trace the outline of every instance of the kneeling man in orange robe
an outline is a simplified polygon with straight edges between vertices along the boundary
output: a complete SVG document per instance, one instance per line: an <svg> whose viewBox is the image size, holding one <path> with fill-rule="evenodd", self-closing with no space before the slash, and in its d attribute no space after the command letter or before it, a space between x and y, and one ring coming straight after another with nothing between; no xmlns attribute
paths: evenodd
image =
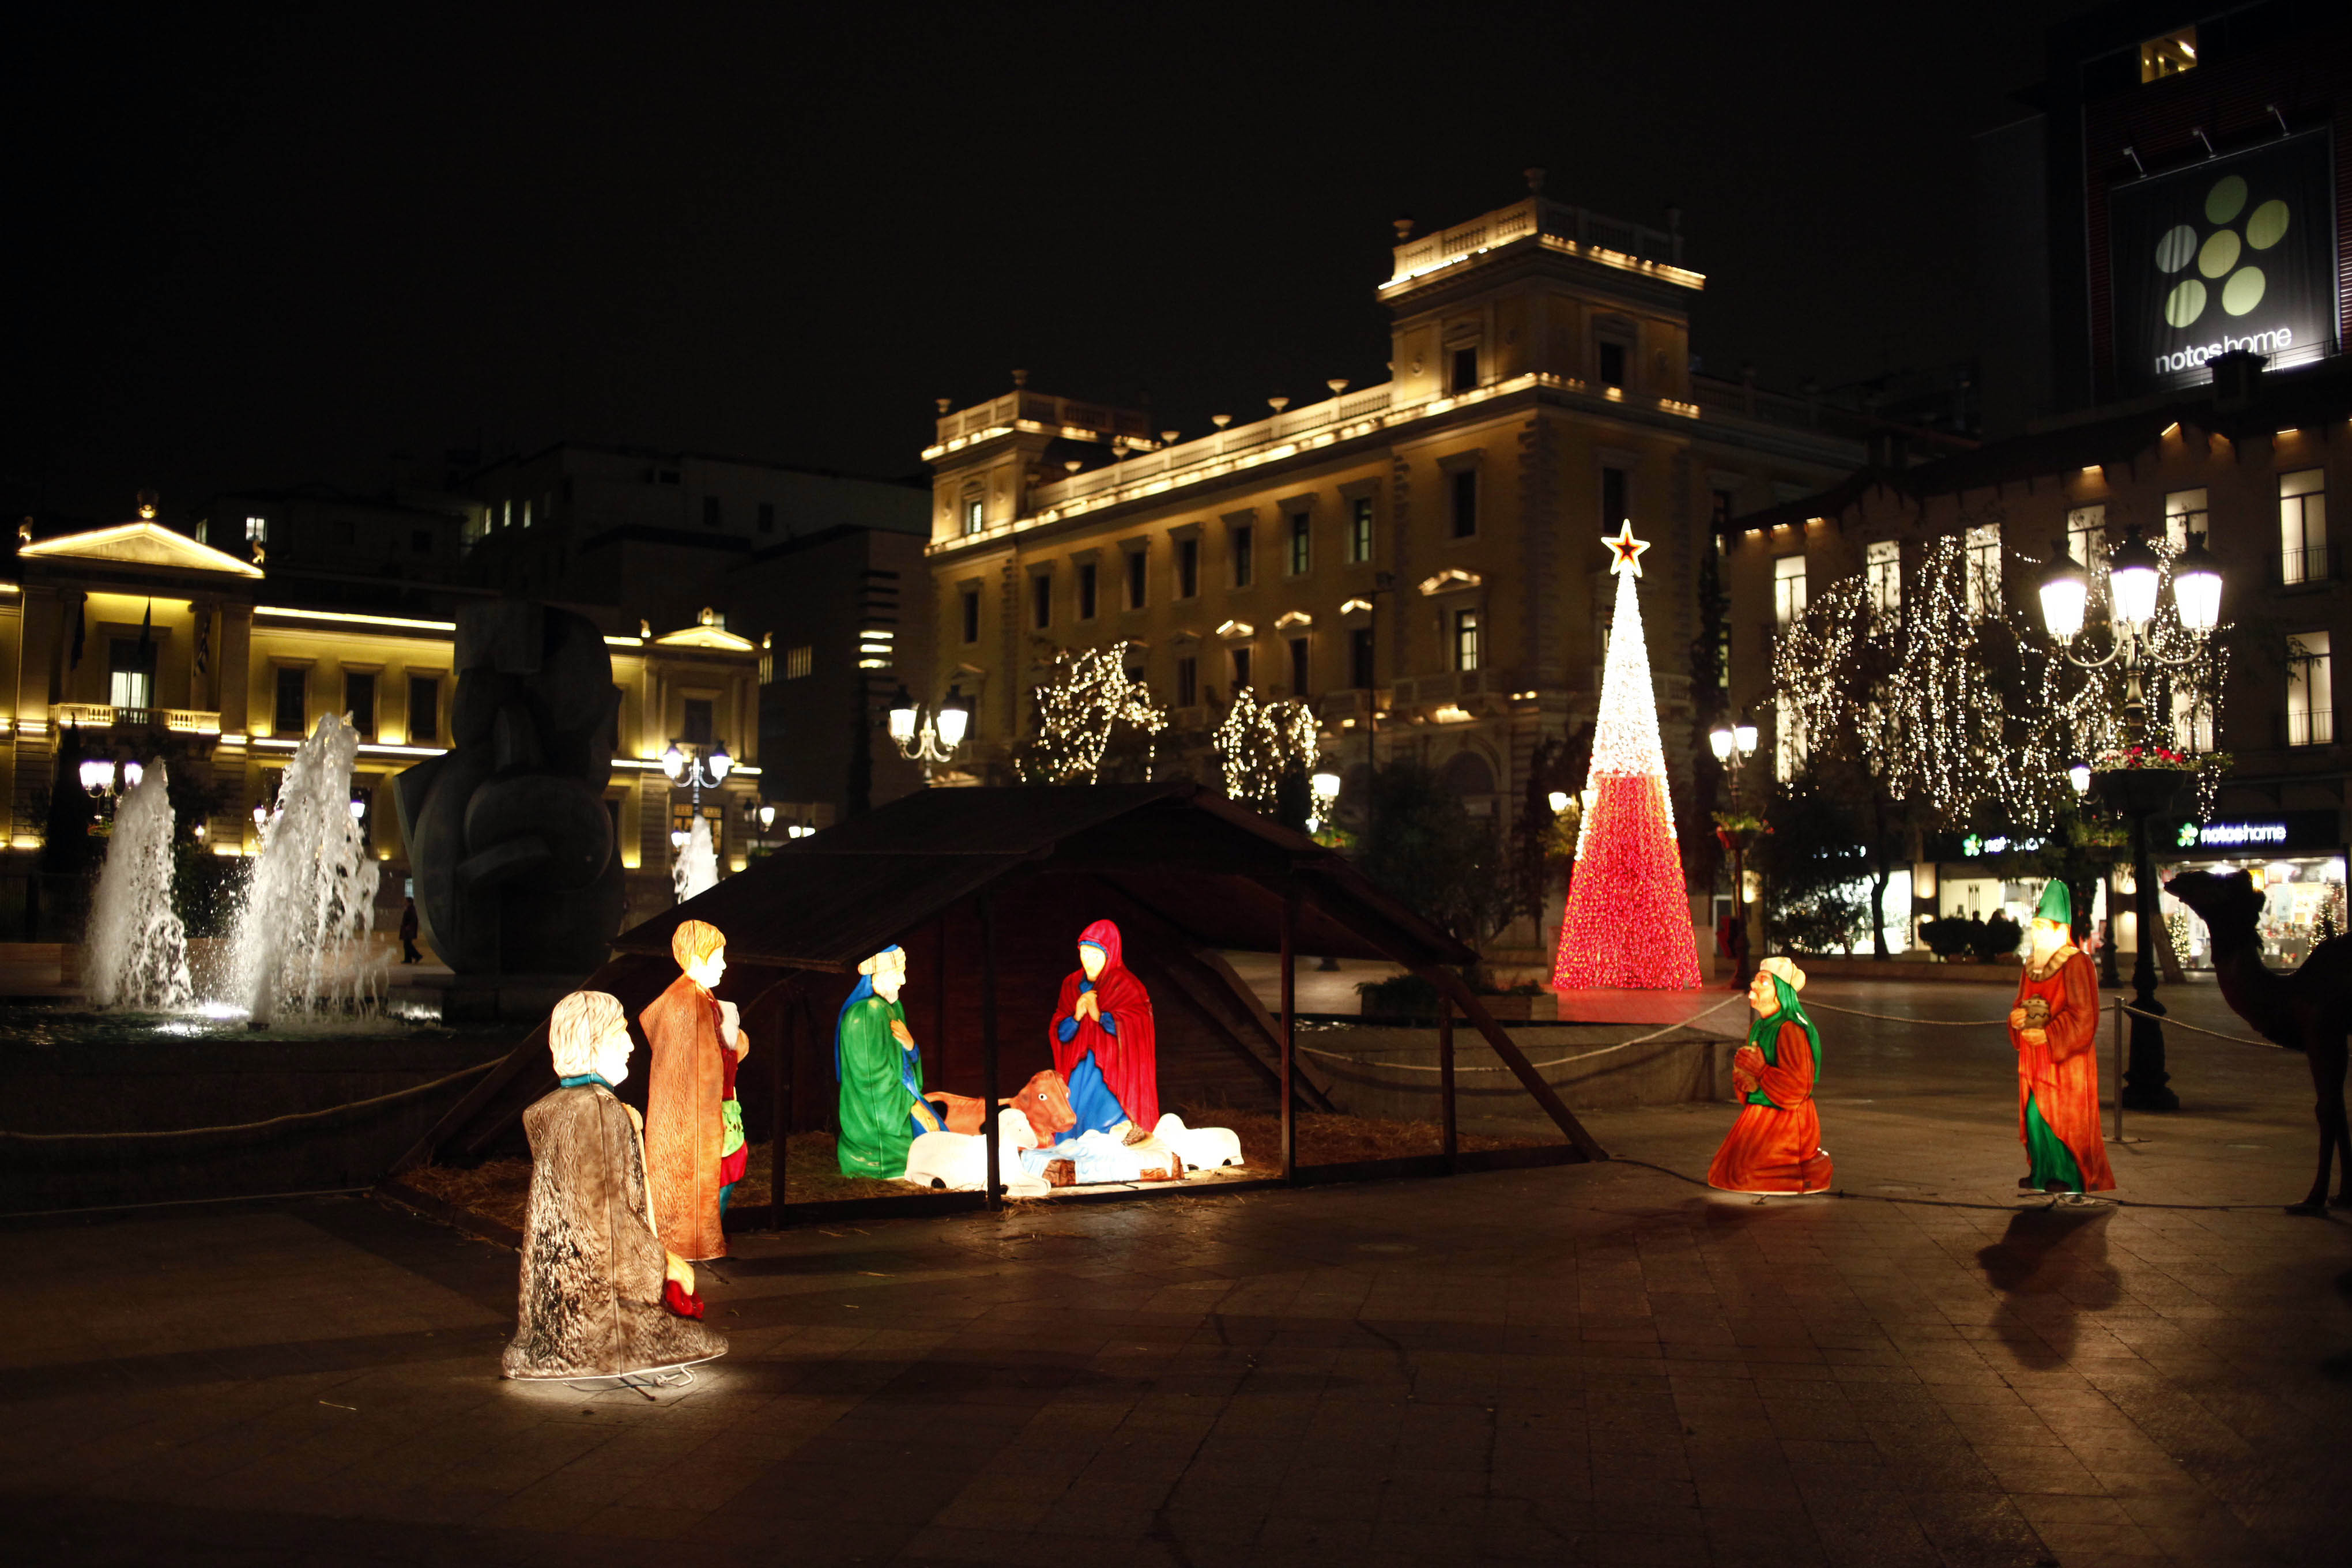
<svg viewBox="0 0 2352 1568"><path fill-rule="evenodd" d="M1825 1191L1832 1180L1832 1163L1820 1143L1820 1122L1812 1094L1821 1048L1817 1031L1797 999L1807 979L1788 957L1775 955L1761 962L1748 993L1754 1020L1748 1040L1733 1057L1734 1088L1744 1107L1709 1168L1708 1184L1722 1190L1758 1194L1799 1194Z"/></svg>
<svg viewBox="0 0 2352 1568"><path fill-rule="evenodd" d="M2046 886L2028 931L2029 946L2015 1005L2008 1020L2018 1055L2021 1136L2029 1155L2029 1173L2017 1183L2021 1192L2077 1194L2112 1190L2116 1184L2105 1151L2100 1121L2095 1039L2099 1016L2098 984L2093 961L2071 942L2071 895L2064 880L2053 878Z"/></svg>

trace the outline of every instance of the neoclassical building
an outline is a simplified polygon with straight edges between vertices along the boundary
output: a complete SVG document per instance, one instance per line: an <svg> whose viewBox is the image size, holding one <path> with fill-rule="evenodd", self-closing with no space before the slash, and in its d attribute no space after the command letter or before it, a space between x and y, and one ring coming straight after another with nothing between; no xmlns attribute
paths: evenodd
<svg viewBox="0 0 2352 1568"><path fill-rule="evenodd" d="M272 800L288 759L323 713L349 714L362 739L353 794L386 875L381 897L396 911L407 863L389 784L394 773L447 749L455 695L453 597L480 591L409 588L386 604L362 609L340 596L310 593L298 576L274 581L268 563L200 542L147 516L115 526L18 542L0 571L0 784L10 805L10 832L0 856L0 926L23 927L52 789L81 787L56 766L68 726L85 755L144 762L168 751L206 768L218 802L203 831L215 855L248 855L257 847L254 808ZM659 761L672 742L692 753L726 748L735 764L722 786L699 797L725 866L740 868L751 847L770 833L754 816L759 779L759 647L708 614L666 632L606 628L619 703L615 752L606 798L629 883L632 919L668 904L672 832L690 821L695 794L673 786Z"/></svg>
<svg viewBox="0 0 2352 1568"><path fill-rule="evenodd" d="M1392 314L1391 380L1292 405L1189 439L1148 428L1145 415L1016 387L979 405L941 408L931 447L935 679L929 701L956 688L976 707L968 766L1000 769L1030 721L1031 689L1056 650L1118 644L1171 709L1179 731L1208 728L1238 686L1314 703L1327 755L1345 771L1406 753L1426 761L1477 811L1509 816L1539 740L1572 737L1593 715L1612 595L1601 536L1626 519L1653 543L1640 591L1676 791L1689 792L1698 566L1723 520L1822 489L1863 462L1864 446L1831 410L1694 374L1688 311L1705 279L1683 264L1681 236L1609 218L1544 196L1534 174L1527 199L1434 233L1401 232L1380 298Z"/></svg>

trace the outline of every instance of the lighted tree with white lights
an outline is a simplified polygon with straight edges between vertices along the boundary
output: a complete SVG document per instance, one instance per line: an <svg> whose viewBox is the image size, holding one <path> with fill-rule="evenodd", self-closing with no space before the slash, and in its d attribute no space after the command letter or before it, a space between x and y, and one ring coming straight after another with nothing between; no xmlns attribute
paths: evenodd
<svg viewBox="0 0 2352 1568"><path fill-rule="evenodd" d="M1271 815L1276 811L1282 781L1287 774L1303 772L1314 763L1318 753L1318 728L1311 709L1303 701L1291 698L1262 702L1250 686L1239 687L1215 736L1227 795Z"/></svg>

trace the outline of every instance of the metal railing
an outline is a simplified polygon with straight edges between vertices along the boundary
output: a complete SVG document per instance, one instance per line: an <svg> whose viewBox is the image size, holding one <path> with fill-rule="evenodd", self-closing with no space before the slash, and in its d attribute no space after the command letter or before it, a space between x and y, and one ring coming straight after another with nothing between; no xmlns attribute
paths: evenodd
<svg viewBox="0 0 2352 1568"><path fill-rule="evenodd" d="M85 703L52 703L49 710L52 725L72 724L79 728L128 728L156 729L192 733L219 733L219 712Z"/></svg>

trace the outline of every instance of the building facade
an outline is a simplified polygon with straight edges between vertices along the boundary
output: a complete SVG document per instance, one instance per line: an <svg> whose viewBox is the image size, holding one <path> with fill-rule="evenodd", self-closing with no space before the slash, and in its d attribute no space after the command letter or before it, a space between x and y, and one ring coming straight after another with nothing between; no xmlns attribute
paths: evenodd
<svg viewBox="0 0 2352 1568"><path fill-rule="evenodd" d="M466 579L478 585L611 612L625 626L683 626L714 607L725 629L782 651L762 664L762 695L753 720L769 724L761 748L787 770L763 776L763 795L784 821L815 827L921 786L922 774L876 731L901 667L921 669L929 627L928 579L919 554L929 530L926 492L920 486L735 458L572 442L490 465L463 481L472 508L464 530Z"/></svg>
<svg viewBox="0 0 2352 1568"><path fill-rule="evenodd" d="M2186 752L2227 752L2231 761L2209 822L2169 824L2158 870L2200 859L2251 866L2272 888L2273 910L2264 927L2273 955L2293 962L2315 938L2322 909L2343 927L2347 756L2333 687L2334 644L2352 637L2352 604L2336 533L2352 488L2352 368L2340 360L2274 374L2242 360L2218 383L2165 404L2108 413L1908 468L1864 470L1825 492L1738 519L1726 536L1733 607L1732 700L1762 728L1760 767L1787 776L1802 763L1802 742L1772 699L1772 651L1782 628L1832 584L1868 576L1874 601L1900 605L1923 553L1938 540L1958 537L1991 574L1981 602L2038 636L2040 574L2060 549L2097 571L2128 530L2176 545L2203 534L2222 573L2227 681L2210 703L2188 700L2150 717L2158 739ZM1916 919L1937 913L2030 913L2034 885L2002 879L1997 857L1966 852L2003 847L1956 832L1926 841L1906 875L1907 908L1890 903L1890 943L1902 947ZM2202 926L2167 896L2166 917L2181 916L2186 960L2202 958ZM2138 937L2126 908L2115 921L2117 944L2131 951ZM2087 653L2105 650L2106 632L2095 625L2084 634Z"/></svg>
<svg viewBox="0 0 2352 1568"><path fill-rule="evenodd" d="M1475 810L1509 818L1538 742L1572 738L1593 716L1612 598L1601 535L1626 520L1653 542L1641 589L1674 784L1686 801L1692 776L1698 571L1720 519L1818 489L1863 460L1858 432L1824 408L1693 374L1687 310L1705 280L1682 264L1680 236L1601 216L1541 195L1539 176L1527 199L1440 232L1402 236L1379 296L1391 315L1391 380L1314 401L1187 439L1149 429L1142 414L1015 388L970 408L942 407L930 448L934 671L926 703L959 690L976 709L967 770L995 777L1031 725L1031 689L1059 650L1115 646L1171 708L1178 731L1208 730L1238 687L1314 704L1327 757L1358 780L1368 761L1410 755L1434 768Z"/></svg>
<svg viewBox="0 0 2352 1568"><path fill-rule="evenodd" d="M389 786L394 773L447 749L455 690L453 594L445 590L440 615L415 606L392 615L307 595L302 578L275 583L269 568L144 520L19 543L0 581L0 669L7 672L0 779L12 813L7 849L0 852L0 919L24 928L54 789L80 787L68 753L146 762L163 754L201 771L214 799L202 835L215 855L247 856L258 849L255 808L269 805L289 757L325 713L348 714L361 740L353 797L386 874L381 897L396 911L407 863ZM722 787L701 797L724 865L740 869L756 846L783 833L760 825L755 810L761 775L756 645L725 629L714 610L659 634L608 630L620 729L607 798L628 880L632 921L670 903L671 835L689 822L694 793L673 786L659 761L671 742L704 754L724 745L736 764Z"/></svg>

